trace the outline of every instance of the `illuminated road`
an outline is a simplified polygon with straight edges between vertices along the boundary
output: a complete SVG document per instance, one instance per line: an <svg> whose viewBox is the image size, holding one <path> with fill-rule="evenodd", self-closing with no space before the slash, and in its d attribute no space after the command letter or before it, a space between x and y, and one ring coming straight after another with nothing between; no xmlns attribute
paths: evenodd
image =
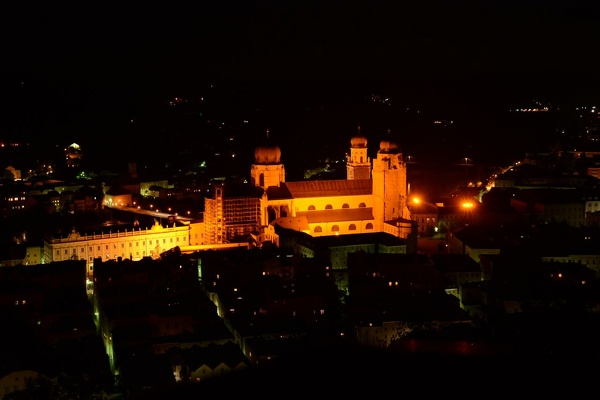
<svg viewBox="0 0 600 400"><path fill-rule="evenodd" d="M169 213L158 212L150 210L142 209L137 207L121 206L112 206L106 205L106 207L111 209L143 215L164 219L174 218L180 221L193 221L194 218L185 217Z"/></svg>

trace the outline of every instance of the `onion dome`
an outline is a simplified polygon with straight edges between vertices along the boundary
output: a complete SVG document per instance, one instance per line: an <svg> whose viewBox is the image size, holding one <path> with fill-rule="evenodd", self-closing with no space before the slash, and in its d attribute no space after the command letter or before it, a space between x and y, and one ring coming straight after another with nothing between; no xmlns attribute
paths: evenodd
<svg viewBox="0 0 600 400"><path fill-rule="evenodd" d="M356 148L358 147L363 148L367 147L367 138L359 135L351 138L351 146L352 148Z"/></svg>
<svg viewBox="0 0 600 400"><path fill-rule="evenodd" d="M255 158L255 164L267 165L272 164L280 164L281 152L280 148L275 145L266 145L262 146L258 146L255 150L254 156Z"/></svg>
<svg viewBox="0 0 600 400"><path fill-rule="evenodd" d="M380 152L387 153L397 153L398 151L398 147L396 143L386 140L382 140L380 143Z"/></svg>

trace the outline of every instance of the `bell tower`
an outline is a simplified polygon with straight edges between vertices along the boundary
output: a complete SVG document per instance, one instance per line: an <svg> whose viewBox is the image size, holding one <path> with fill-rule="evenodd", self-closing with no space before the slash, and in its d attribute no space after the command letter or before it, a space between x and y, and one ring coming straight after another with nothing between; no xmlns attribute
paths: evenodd
<svg viewBox="0 0 600 400"><path fill-rule="evenodd" d="M266 189L271 186L275 186L279 187L281 182L285 182L285 171L284 166L280 161L281 155L281 151L279 147L268 142L269 136L269 132L267 128L267 144L256 147L254 155L255 155L255 161L251 168L250 174L252 184L261 188Z"/></svg>
<svg viewBox="0 0 600 400"><path fill-rule="evenodd" d="M403 160L402 154L399 150L396 144L387 140L382 140L376 158L373 162L373 184L374 216L377 221L384 222L408 216L406 203L407 199L406 170L406 165Z"/></svg>
<svg viewBox="0 0 600 400"><path fill-rule="evenodd" d="M367 151L367 139L360 134L360 126L359 126L357 135L351 138L351 143L350 154L347 158L347 180L364 179L371 179L371 166Z"/></svg>

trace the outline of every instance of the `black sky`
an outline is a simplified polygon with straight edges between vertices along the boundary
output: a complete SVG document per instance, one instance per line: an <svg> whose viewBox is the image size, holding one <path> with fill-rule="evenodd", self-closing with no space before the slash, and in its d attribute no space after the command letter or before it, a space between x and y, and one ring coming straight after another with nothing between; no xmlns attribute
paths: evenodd
<svg viewBox="0 0 600 400"><path fill-rule="evenodd" d="M315 117L315 109L337 110L371 92L392 97L396 103L448 110L447 114L431 115L436 118L455 117L449 110L462 107L472 121L474 135L490 132L499 121L485 122L480 112L490 104L537 100L585 102L598 100L600 85L596 57L600 32L600 3L577 1L381 1L259 1L180 2L131 4L123 3L36 4L10 3L0 7L0 136L43 135L50 140L65 131L79 142L83 135L107 140L124 137L121 127L151 99L176 95L198 95L209 81L257 82L244 93L246 99L253 96L274 100L271 114L261 113L264 123L256 128L262 133L269 124L274 136L311 133L316 137L343 132L344 138L363 122L363 132L383 133L388 127L399 133L400 127L390 126L386 118L380 118L381 126L369 126L348 108L326 119ZM291 98L314 99L309 117L303 103L287 103ZM406 129L403 136L421 137L419 129ZM288 125L278 128L273 115ZM457 123L456 131L465 134L466 127ZM227 109L229 99L224 97L220 104ZM288 118L288 109L300 110Z"/></svg>
<svg viewBox="0 0 600 400"><path fill-rule="evenodd" d="M82 82L102 82L114 80L129 82L177 84L211 78L236 79L387 79L424 82L442 79L485 79L498 75L519 75L542 81L572 74L587 75L595 72L594 56L600 31L600 7L593 2L567 1L440 1L406 2L368 1L233 1L184 4L169 2L145 3L141 6L121 3L86 3L63 5L51 2L41 6L23 5L5 6L0 18L2 32L3 72Z"/></svg>

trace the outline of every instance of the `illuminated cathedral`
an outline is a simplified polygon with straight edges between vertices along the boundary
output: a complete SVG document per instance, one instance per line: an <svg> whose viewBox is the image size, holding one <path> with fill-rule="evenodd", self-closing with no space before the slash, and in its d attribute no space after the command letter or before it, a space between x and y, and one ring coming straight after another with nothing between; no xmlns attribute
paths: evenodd
<svg viewBox="0 0 600 400"><path fill-rule="evenodd" d="M281 161L281 151L278 146L271 144L256 147L250 173L251 184L244 195L229 192L226 184L215 187L214 197L205 199L204 244L227 243L235 238L258 232L258 242L270 241L277 242L275 226L302 232L315 237L338 235L383 232L402 238L407 238L413 226L406 203L407 199L406 165L397 144L387 140L381 140L375 160L371 160L368 154L367 139L359 134L350 139L350 152L347 158L347 179L335 180L314 180L286 182L284 165Z"/></svg>
<svg viewBox="0 0 600 400"><path fill-rule="evenodd" d="M359 134L350 139L350 152L346 161L346 179L285 182L285 167L281 162L281 151L278 146L269 144L256 147L250 171L250 183L242 184L221 183L214 186L213 194L204 198L204 218L200 221L183 222L176 220L166 226L156 224L152 228L133 227L131 231L83 235L73 232L66 238L45 238L41 263L74 259L87 260L88 275L93 275L93 260L129 259L136 261L146 257L158 258L161 253L176 247L187 253L203 249L230 247L253 242L260 246L267 241L279 246L278 228L300 232L314 237L376 233L384 233L407 240L416 228L407 208L407 169L397 145L389 140L381 140L375 160L368 156L367 139Z"/></svg>

